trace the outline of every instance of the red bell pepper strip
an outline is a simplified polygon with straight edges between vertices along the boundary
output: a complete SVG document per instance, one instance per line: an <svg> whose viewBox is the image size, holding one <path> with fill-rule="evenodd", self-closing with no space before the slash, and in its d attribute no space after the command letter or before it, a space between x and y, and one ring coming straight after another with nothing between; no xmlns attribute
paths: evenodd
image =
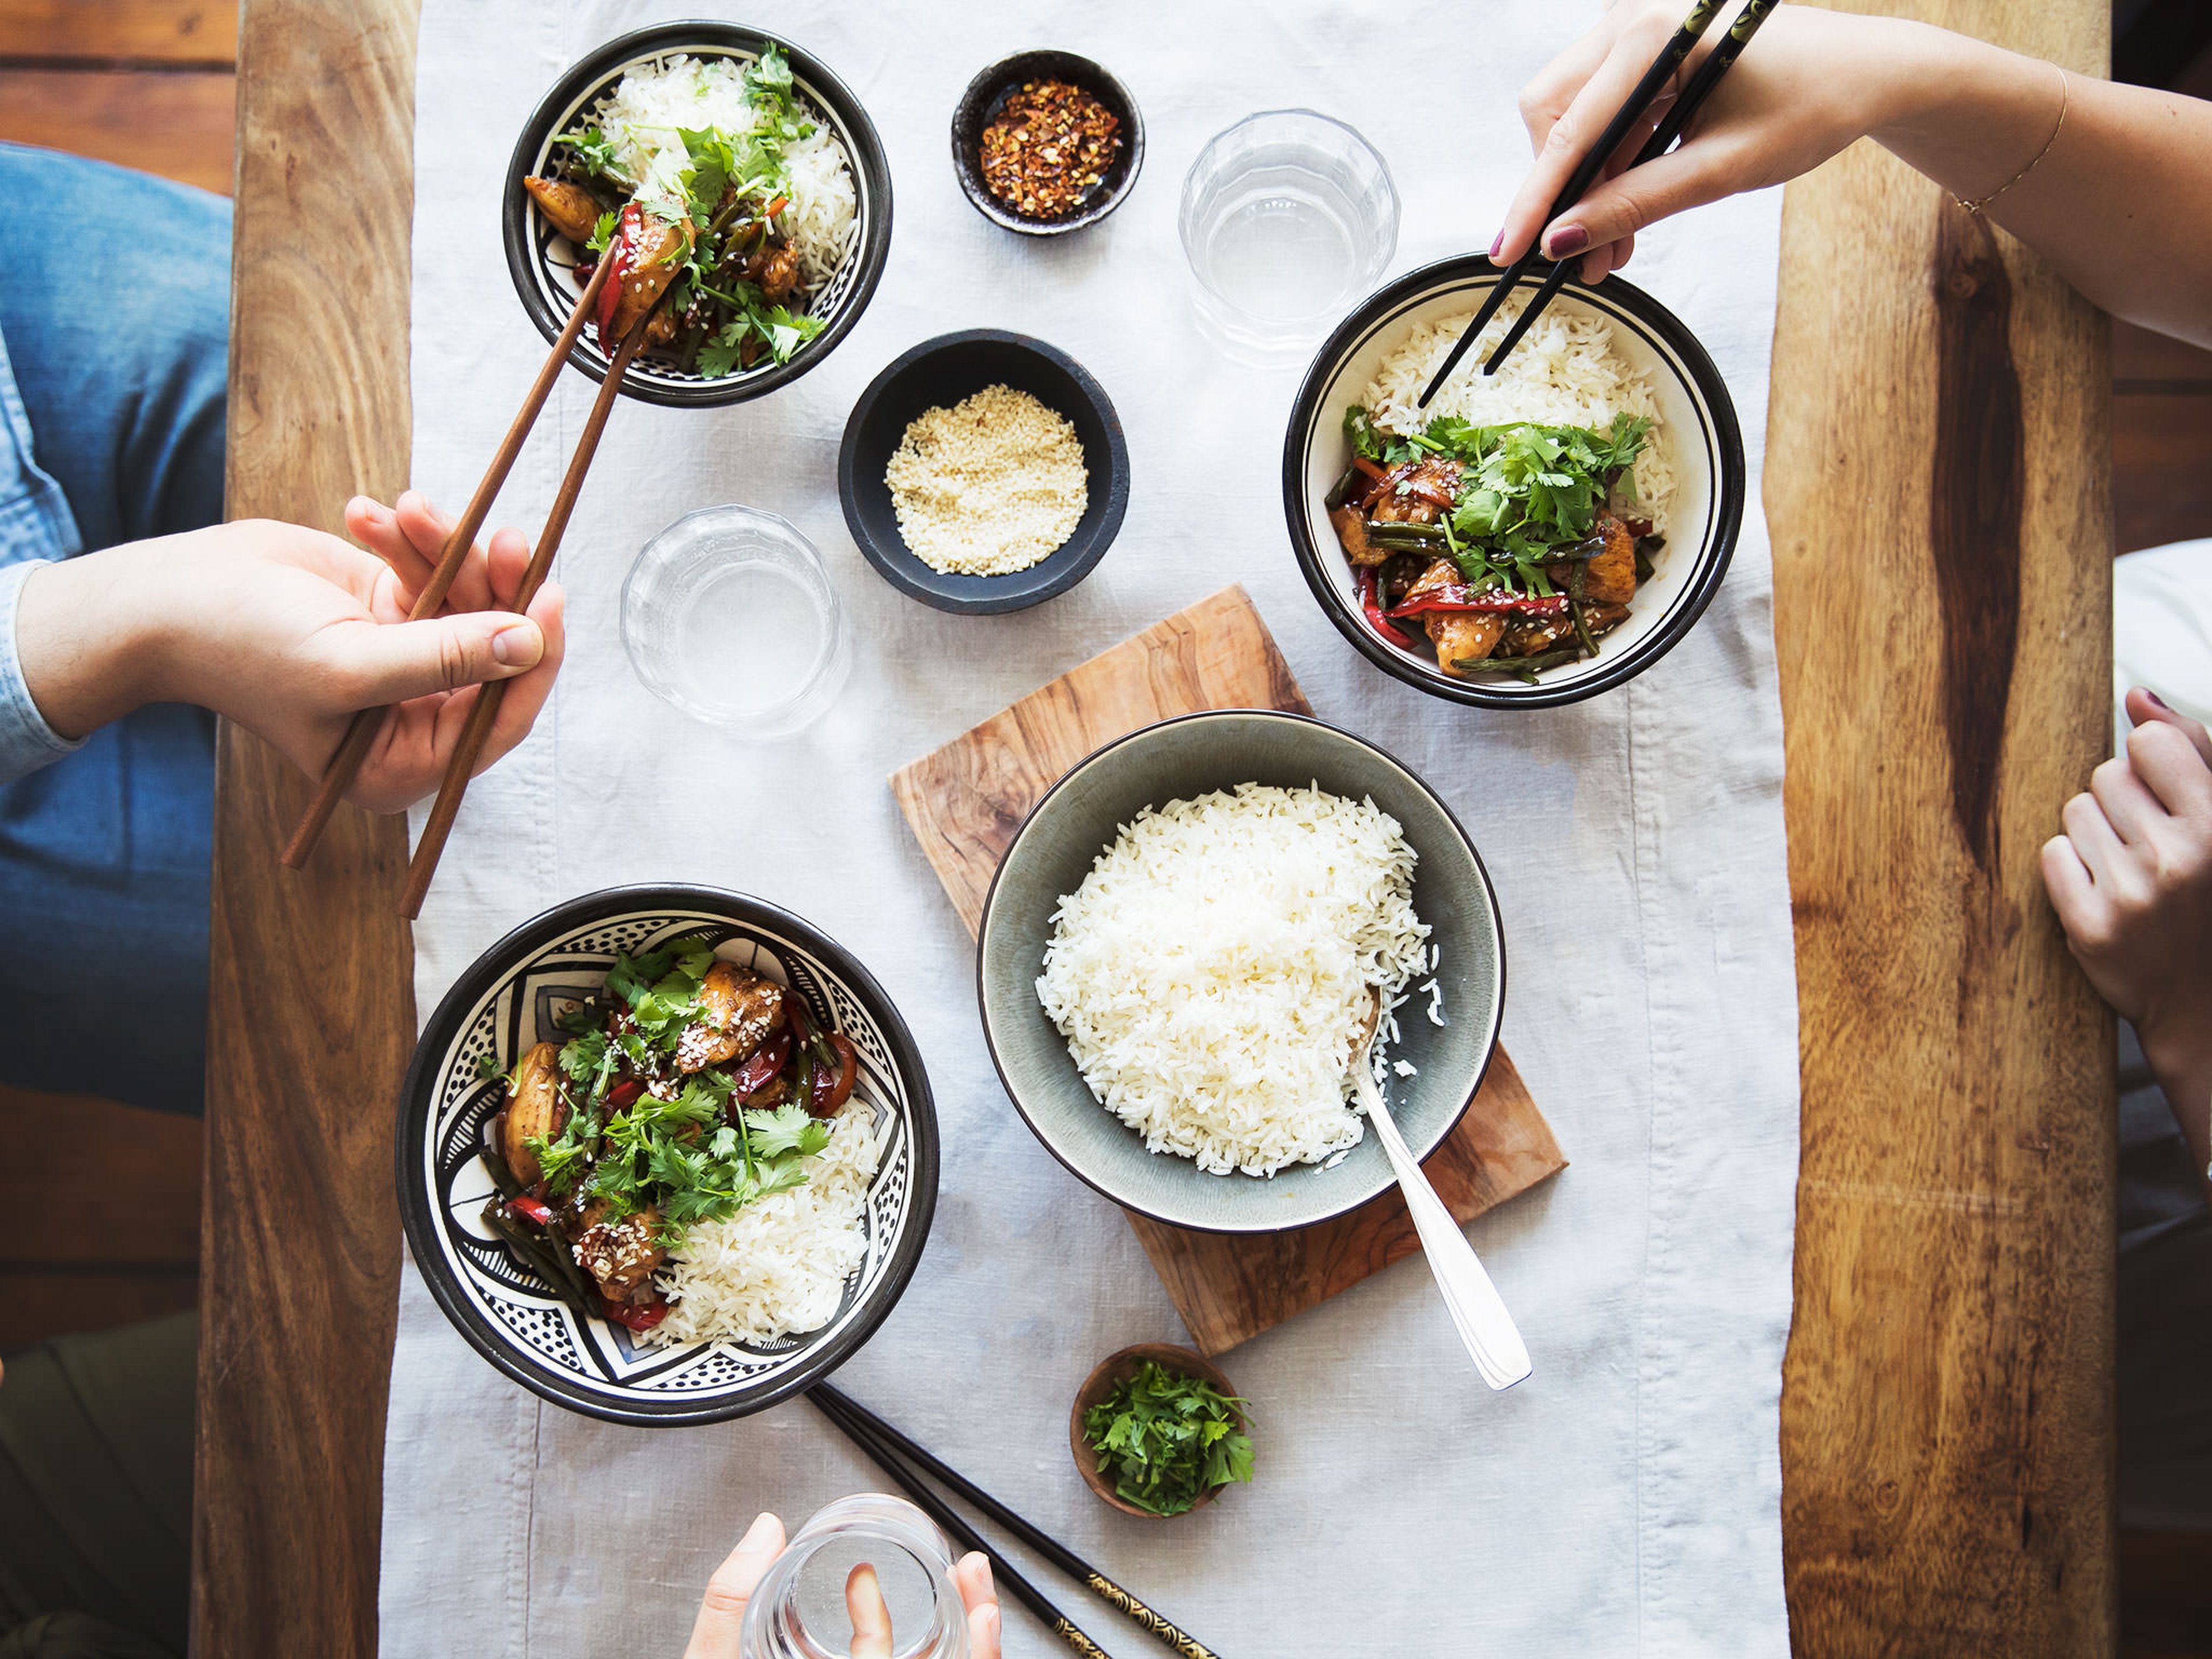
<svg viewBox="0 0 2212 1659"><path fill-rule="evenodd" d="M1425 501L1442 508L1449 509L1455 506L1455 498L1450 491L1432 481L1414 478L1409 480L1406 494Z"/></svg>
<svg viewBox="0 0 2212 1659"><path fill-rule="evenodd" d="M825 1066L816 1068L811 1083L808 1111L816 1117L826 1117L835 1113L850 1097L856 1079L857 1052L850 1041L841 1033L830 1033L827 1039L839 1063L835 1071Z"/></svg>
<svg viewBox="0 0 2212 1659"><path fill-rule="evenodd" d="M1408 618L1432 612L1474 612L1545 617L1568 615L1571 605L1566 596L1541 597L1519 594L1496 589L1477 592L1460 584L1446 584L1424 590L1383 614L1389 619Z"/></svg>
<svg viewBox="0 0 2212 1659"><path fill-rule="evenodd" d="M669 1304L661 1300L638 1306L606 1302L602 1298L606 1317L611 1322L621 1324L634 1332L641 1333L652 1330L665 1318L669 1310Z"/></svg>
<svg viewBox="0 0 2212 1659"><path fill-rule="evenodd" d="M600 291L597 303L597 326L603 342L610 332L624 283L634 262L635 251L643 234L643 212L639 204L632 203L623 207L617 230L604 257L613 263L606 283Z"/></svg>
<svg viewBox="0 0 2212 1659"><path fill-rule="evenodd" d="M1370 507L1401 482L1411 476L1416 463L1408 460L1392 469L1372 485L1360 502L1363 510Z"/></svg>
<svg viewBox="0 0 2212 1659"><path fill-rule="evenodd" d="M508 1207L517 1214L541 1227L549 1227L553 1222L553 1212L545 1203L527 1194L520 1194L508 1200Z"/></svg>
<svg viewBox="0 0 2212 1659"><path fill-rule="evenodd" d="M1409 645L1406 635L1392 623L1380 604L1377 573L1373 567L1360 568L1358 574L1358 592L1363 612L1370 624L1382 637L1402 647Z"/></svg>
<svg viewBox="0 0 2212 1659"><path fill-rule="evenodd" d="M791 1030L787 1028L762 1044L741 1065L732 1078L733 1091L740 1096L754 1094L764 1087L781 1072L789 1057L793 1040Z"/></svg>
<svg viewBox="0 0 2212 1659"><path fill-rule="evenodd" d="M610 1108L619 1110L633 1103L645 1093L644 1084L634 1079L616 1083L609 1091L607 1099Z"/></svg>
<svg viewBox="0 0 2212 1659"><path fill-rule="evenodd" d="M1386 477L1385 470L1376 462L1363 455L1355 455L1352 465L1372 481L1379 482Z"/></svg>

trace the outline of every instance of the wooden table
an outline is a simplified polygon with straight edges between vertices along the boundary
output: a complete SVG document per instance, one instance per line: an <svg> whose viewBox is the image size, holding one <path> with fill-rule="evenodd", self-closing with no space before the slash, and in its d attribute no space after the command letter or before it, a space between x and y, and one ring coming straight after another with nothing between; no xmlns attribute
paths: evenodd
<svg viewBox="0 0 2212 1659"><path fill-rule="evenodd" d="M2035 876L2035 851L2106 745L2109 667L2108 372L2104 322L2040 264L1948 205L1938 190L1864 146L1788 191L1767 474L1790 772L1787 795L1800 977L1804 1107L1795 1321L1784 1393L1784 1536L1796 1646L1802 1655L2100 1656L2112 1650L2112 1091L2110 1023L2069 962ZM398 1255L389 1121L413 1030L408 933L391 912L405 858L400 823L342 813L310 872L283 873L275 857L307 792L254 738L225 731L218 793L195 1623L203 1656L373 1652L384 1419ZM408 476L407 326L415 0L244 0L229 510L330 526L355 490L390 496ZM2110 18L2100 0L1925 0L1896 8L2101 73Z"/></svg>

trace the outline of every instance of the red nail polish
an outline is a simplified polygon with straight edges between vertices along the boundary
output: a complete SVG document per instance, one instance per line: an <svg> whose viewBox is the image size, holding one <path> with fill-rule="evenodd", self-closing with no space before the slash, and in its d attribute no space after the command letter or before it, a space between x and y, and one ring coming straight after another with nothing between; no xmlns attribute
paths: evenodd
<svg viewBox="0 0 2212 1659"><path fill-rule="evenodd" d="M1578 225L1570 225L1557 232L1551 240L1547 254L1555 260L1566 258L1582 252L1589 246L1589 236L1586 228Z"/></svg>
<svg viewBox="0 0 2212 1659"><path fill-rule="evenodd" d="M2152 705L2161 710L2171 712L2170 706L2154 690L2147 687L2142 687L2143 694Z"/></svg>

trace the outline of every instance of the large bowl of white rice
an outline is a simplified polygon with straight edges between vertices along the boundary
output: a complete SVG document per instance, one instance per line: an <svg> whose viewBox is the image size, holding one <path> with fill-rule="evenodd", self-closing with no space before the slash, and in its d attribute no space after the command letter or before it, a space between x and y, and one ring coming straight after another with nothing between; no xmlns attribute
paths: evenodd
<svg viewBox="0 0 2212 1659"><path fill-rule="evenodd" d="M1528 709L1573 702L1618 686L1650 667L1688 635L1717 591L1733 556L1746 501L1746 459L1734 404L1716 365L1685 325L1650 295L1613 276L1595 288L1570 281L1493 377L1483 375L1483 362L1534 287L1525 284L1425 409L1418 401L1431 376L1493 287L1499 271L1480 255L1442 260L1399 277L1361 303L1319 349L1292 408L1282 460L1282 495L1294 555L1317 602L1346 639L1382 671L1436 696L1480 707ZM1607 430L1621 416L1651 420L1650 440L1634 467L1641 504L1666 540L1630 605L1630 619L1601 641L1597 655L1542 671L1526 683L1502 675L1464 677L1443 671L1432 651L1395 647L1363 616L1355 577L1328 520L1325 500L1352 457L1343 420L1352 404L1372 410L1377 426L1397 436L1419 432L1425 421L1449 415L1485 428L1520 422Z"/></svg>
<svg viewBox="0 0 2212 1659"><path fill-rule="evenodd" d="M1476 848L1443 801L1413 771L1374 744L1305 715L1226 709L1168 720L1110 744L1079 763L1036 805L1001 860L979 927L978 994L987 1043L1015 1109L1044 1146L1075 1175L1121 1206L1177 1227L1260 1233L1306 1226L1349 1211L1391 1188L1394 1178L1376 1138L1346 1097L1345 1066L1370 985L1391 1000L1380 1073L1395 1118L1419 1158L1441 1144L1472 1104L1496 1044L1504 997L1504 947L1496 896Z"/></svg>
<svg viewBox="0 0 2212 1659"><path fill-rule="evenodd" d="M682 371L647 353L624 372L623 392L638 400L674 407L717 407L757 398L802 375L836 349L871 300L888 259L892 211L890 173L880 137L857 98L824 63L781 37L727 21L690 20L654 25L612 40L565 70L540 101L519 137L506 178L503 232L507 265L525 311L549 343L556 339L582 288L578 271L592 256L558 233L532 204L520 181L555 173L564 133L598 125L624 148L619 159L633 172L645 172L657 147L681 152L682 128L741 128L748 119L739 83L744 70L773 45L788 59L796 106L812 131L787 148L794 180L785 218L803 273L804 308L822 327L781 362L769 357L717 376ZM588 328L570 351L570 362L595 380L603 380L611 363Z"/></svg>
<svg viewBox="0 0 2212 1659"><path fill-rule="evenodd" d="M432 1296L459 1334L494 1367L547 1400L587 1415L638 1426L696 1425L759 1412L828 1376L871 1337L902 1296L925 1247L938 1189L939 1135L928 1079L908 1028L880 985L854 956L800 918L756 897L703 887L663 885L608 889L563 902L501 939L460 975L427 1022L404 1087L397 1137L399 1209L412 1255ZM603 1317L585 1317L490 1232L483 1216L495 1182L481 1157L487 1122L507 1102L506 1073L535 1043L562 1036L556 1018L602 984L618 952L641 953L677 937L711 941L716 957L775 981L806 1006L816 1027L844 1035L858 1051L855 1088L804 1184L748 1205L726 1221L694 1224L662 1272L675 1308L660 1328L642 1338Z"/></svg>

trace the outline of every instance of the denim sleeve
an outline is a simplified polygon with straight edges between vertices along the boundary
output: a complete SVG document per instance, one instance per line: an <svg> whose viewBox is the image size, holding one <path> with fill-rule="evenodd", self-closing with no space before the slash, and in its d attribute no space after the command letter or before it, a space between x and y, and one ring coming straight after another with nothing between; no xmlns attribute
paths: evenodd
<svg viewBox="0 0 2212 1659"><path fill-rule="evenodd" d="M26 578L47 561L25 561L0 566L0 784L9 783L82 747L82 740L67 740L54 732L35 704L21 670L16 644L17 601Z"/></svg>

